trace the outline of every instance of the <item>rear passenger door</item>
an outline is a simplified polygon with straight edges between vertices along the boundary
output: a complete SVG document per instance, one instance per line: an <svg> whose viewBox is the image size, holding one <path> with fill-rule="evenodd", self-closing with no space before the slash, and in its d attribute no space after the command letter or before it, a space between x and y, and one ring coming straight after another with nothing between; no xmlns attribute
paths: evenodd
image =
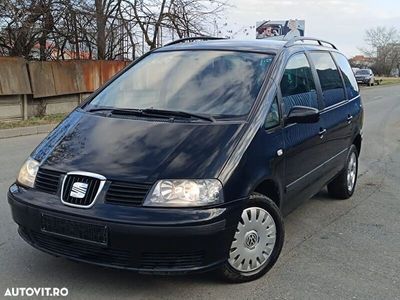
<svg viewBox="0 0 400 300"><path fill-rule="evenodd" d="M326 131L321 138L321 155L324 159L323 166L321 166L321 176L327 181L339 171L344 165L351 136L351 116L349 112L348 99L344 87L342 76L330 52L326 51L314 51L308 53L315 68L321 89L324 108L321 112L321 123L324 131Z"/></svg>
<svg viewBox="0 0 400 300"><path fill-rule="evenodd" d="M283 131L285 148L285 176L286 198L291 200L285 204L285 209L291 210L302 199L312 196L318 183L318 178L315 171L323 161L320 154L321 150L321 145L320 132L321 124L319 122L308 124L289 124L285 126ZM306 106L320 109L316 87L309 61L304 53L297 53L290 57L280 82L280 88L282 97L284 117L286 117L293 106Z"/></svg>
<svg viewBox="0 0 400 300"><path fill-rule="evenodd" d="M341 72L344 81L348 102L347 107L348 105L348 122L351 128L352 136L356 130L355 125L358 124L358 120L360 116L359 88L352 69L346 57L342 54L337 52L333 52L332 54L336 63L336 64ZM353 143L352 139L349 143Z"/></svg>

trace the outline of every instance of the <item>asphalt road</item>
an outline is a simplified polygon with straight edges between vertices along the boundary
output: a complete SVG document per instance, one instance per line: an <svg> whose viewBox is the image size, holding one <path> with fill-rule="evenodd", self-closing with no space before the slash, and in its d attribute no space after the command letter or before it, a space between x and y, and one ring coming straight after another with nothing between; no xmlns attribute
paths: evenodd
<svg viewBox="0 0 400 300"><path fill-rule="evenodd" d="M211 274L173 277L162 277L139 275L129 272L76 263L42 253L25 244L16 232L17 227L12 220L6 197L7 188L13 181L22 162L44 135L32 136L0 140L0 227L0 298L4 295L7 287L68 287L69 297L75 299L108 299L125 298L150 299L158 298L173 299L179 298L188 299L198 298L217 299L400 299L400 86L364 88L362 92L366 112L360 174L357 190L351 200L343 201L329 199L325 190L304 204L285 219L286 239L282 255L273 269L264 277L254 282L236 285L223 283Z"/></svg>

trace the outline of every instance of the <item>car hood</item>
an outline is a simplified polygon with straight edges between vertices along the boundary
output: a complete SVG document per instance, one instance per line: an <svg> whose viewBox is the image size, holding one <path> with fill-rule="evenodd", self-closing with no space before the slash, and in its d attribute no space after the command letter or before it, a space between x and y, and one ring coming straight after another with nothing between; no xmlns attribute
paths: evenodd
<svg viewBox="0 0 400 300"><path fill-rule="evenodd" d="M38 147L31 156L42 162L42 167L64 172L77 171L83 171L101 174L108 179L145 182L152 182L161 178L217 178L227 159L234 149L239 135L244 122L163 122L139 119L126 119L105 117L91 114L80 111L75 111L56 128Z"/></svg>

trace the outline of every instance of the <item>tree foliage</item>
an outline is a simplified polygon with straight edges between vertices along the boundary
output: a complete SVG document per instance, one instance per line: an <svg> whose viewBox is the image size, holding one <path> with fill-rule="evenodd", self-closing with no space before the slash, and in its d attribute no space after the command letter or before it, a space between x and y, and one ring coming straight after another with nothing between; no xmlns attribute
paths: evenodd
<svg viewBox="0 0 400 300"><path fill-rule="evenodd" d="M365 35L365 41L369 48L361 49L364 54L374 59L374 63L372 67L376 73L384 75L390 75L397 70L400 74L400 33L397 29L378 26L378 27L367 29Z"/></svg>
<svg viewBox="0 0 400 300"><path fill-rule="evenodd" d="M134 59L136 55L140 55L147 51L163 44L164 41L197 35L208 35L214 23L219 19L227 4L226 0L0 0L0 55L21 56L30 59L50 60L67 59Z"/></svg>

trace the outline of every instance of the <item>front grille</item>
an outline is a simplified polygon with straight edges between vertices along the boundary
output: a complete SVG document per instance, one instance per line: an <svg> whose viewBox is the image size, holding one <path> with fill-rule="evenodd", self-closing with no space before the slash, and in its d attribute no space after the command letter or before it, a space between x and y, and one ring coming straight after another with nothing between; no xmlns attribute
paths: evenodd
<svg viewBox="0 0 400 300"><path fill-rule="evenodd" d="M159 270L180 270L204 266L204 251L200 250L196 251L166 252L143 252L137 256L132 256L131 252L127 250L115 249L76 240L71 240L60 237L50 235L46 233L33 231L20 227L20 234L30 243L44 250L50 251L51 253L61 255L72 258L79 259L95 263L143 270L156 272Z"/></svg>
<svg viewBox="0 0 400 300"><path fill-rule="evenodd" d="M108 240L108 236L107 227L99 225L80 222L65 219L47 215L43 214L41 220L41 230L54 234L69 237L92 242L101 244L106 245Z"/></svg>
<svg viewBox="0 0 400 300"><path fill-rule="evenodd" d="M129 265L130 256L128 251L112 249L90 244L84 242L72 240L63 239L51 236L51 235L39 232L21 230L21 234L25 237L32 241L31 242L39 247L52 252L58 254L73 258L91 261L91 262L105 264L120 266L125 266Z"/></svg>
<svg viewBox="0 0 400 300"><path fill-rule="evenodd" d="M112 203L126 204L129 205L138 206L142 204L151 186L150 184L134 183L123 182L113 181L110 186L107 192L106 197L106 201Z"/></svg>
<svg viewBox="0 0 400 300"><path fill-rule="evenodd" d="M142 253L141 262L141 268L146 269L181 269L198 267L202 265L204 259L204 255L203 251L195 251L191 252L146 252Z"/></svg>
<svg viewBox="0 0 400 300"><path fill-rule="evenodd" d="M82 175L77 175L67 174L64 180L63 186L62 199L64 203L68 203L72 205L86 207L92 205L98 192L101 185L101 180L99 179ZM72 193L75 189L74 183L81 183L87 185L85 189L77 189L83 197L77 197Z"/></svg>
<svg viewBox="0 0 400 300"><path fill-rule="evenodd" d="M38 171L35 182L35 188L38 190L48 193L52 194L56 194L58 189L59 184L62 173L55 171L40 168Z"/></svg>

